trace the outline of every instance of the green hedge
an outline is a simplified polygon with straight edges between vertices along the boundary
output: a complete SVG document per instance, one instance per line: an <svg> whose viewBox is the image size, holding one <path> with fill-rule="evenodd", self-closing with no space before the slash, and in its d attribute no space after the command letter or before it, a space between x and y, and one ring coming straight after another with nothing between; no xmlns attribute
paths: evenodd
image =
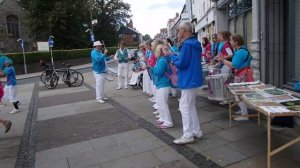
<svg viewBox="0 0 300 168"><path fill-rule="evenodd" d="M53 59L56 60L61 60L74 59L81 58L90 57L91 48L87 48L89 49L83 49L63 50L53 50ZM51 59L50 54L50 52L26 52L26 63L35 63L39 62L40 59L44 59L49 60ZM14 64L23 64L23 54L21 53L6 53L8 54L3 54L5 55L12 59L14 62ZM118 48L116 47L107 47L108 53L110 55L115 54L115 53Z"/></svg>

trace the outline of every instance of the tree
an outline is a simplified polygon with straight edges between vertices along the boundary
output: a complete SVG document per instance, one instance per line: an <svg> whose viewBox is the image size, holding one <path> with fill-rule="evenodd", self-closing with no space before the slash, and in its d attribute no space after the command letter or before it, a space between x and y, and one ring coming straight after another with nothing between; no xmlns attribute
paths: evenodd
<svg viewBox="0 0 300 168"><path fill-rule="evenodd" d="M119 38L117 32L117 30L122 26L120 25L125 25L127 21L131 16L129 13L130 11L130 4L126 3L121 0L92 0L94 8L93 9L93 16L98 20L98 24L94 26L94 31L96 38L103 40L104 40L107 45L117 45Z"/></svg>
<svg viewBox="0 0 300 168"><path fill-rule="evenodd" d="M127 19L132 17L128 14L130 10L130 5L120 0L20 0L21 4L26 9L31 24L30 25L32 32L32 36L38 41L44 41L48 39L49 35L53 35L55 38L55 48L59 49L82 48L90 46L89 34L84 31L88 29L82 25L87 24L91 29L91 19L98 19L98 24L93 27L96 39L100 39L105 41L108 46L117 42L118 36L116 33L119 26L125 23Z"/></svg>
<svg viewBox="0 0 300 168"><path fill-rule="evenodd" d="M145 34L147 35L142 36L143 41L147 41L151 39L150 35L149 34Z"/></svg>

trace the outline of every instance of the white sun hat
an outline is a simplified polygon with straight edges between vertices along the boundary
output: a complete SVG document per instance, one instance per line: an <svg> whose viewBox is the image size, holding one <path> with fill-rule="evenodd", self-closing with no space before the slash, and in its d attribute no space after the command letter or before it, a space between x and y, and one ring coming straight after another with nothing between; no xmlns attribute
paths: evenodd
<svg viewBox="0 0 300 168"><path fill-rule="evenodd" d="M104 45L99 41L95 41L93 44L94 48L95 46L99 46Z"/></svg>

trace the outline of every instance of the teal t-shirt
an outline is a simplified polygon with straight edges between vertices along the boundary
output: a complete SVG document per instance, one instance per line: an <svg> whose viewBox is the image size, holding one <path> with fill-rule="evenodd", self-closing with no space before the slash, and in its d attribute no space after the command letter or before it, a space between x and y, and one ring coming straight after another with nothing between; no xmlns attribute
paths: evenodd
<svg viewBox="0 0 300 168"><path fill-rule="evenodd" d="M252 57L249 52L245 47L240 47L238 50L237 49L233 55L232 64L233 68L237 69L238 70L242 69L248 66L250 66L250 65L252 58Z"/></svg>
<svg viewBox="0 0 300 168"><path fill-rule="evenodd" d="M15 71L13 67L14 66L9 66L11 67L7 67L3 70L5 71L3 71L7 78L7 84L5 85L10 86L15 86L17 84L16 79Z"/></svg>

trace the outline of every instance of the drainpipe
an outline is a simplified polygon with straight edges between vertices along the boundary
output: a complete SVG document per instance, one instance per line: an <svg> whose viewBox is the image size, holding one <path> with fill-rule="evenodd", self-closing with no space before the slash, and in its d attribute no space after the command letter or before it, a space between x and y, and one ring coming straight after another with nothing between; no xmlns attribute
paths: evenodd
<svg viewBox="0 0 300 168"><path fill-rule="evenodd" d="M260 33L259 10L260 10L259 6L260 0L252 0L252 28L253 32L251 44L252 44L252 48L251 46L253 59L252 65L254 68L254 74L255 79L259 78L260 80L261 74L261 67L260 63L261 59L260 54Z"/></svg>

